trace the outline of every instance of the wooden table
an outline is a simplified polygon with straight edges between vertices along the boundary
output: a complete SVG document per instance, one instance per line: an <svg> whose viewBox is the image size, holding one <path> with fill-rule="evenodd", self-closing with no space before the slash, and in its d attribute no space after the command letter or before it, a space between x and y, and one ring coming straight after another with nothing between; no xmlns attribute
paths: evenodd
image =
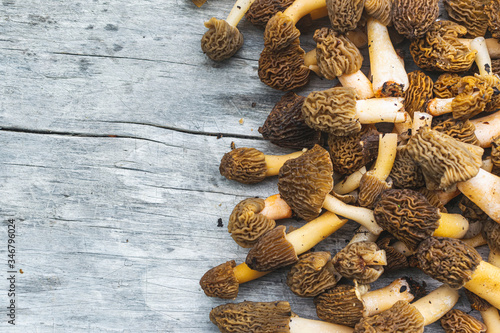
<svg viewBox="0 0 500 333"><path fill-rule="evenodd" d="M35 1L3 0L0 12L0 73L2 80L0 99L0 219L4 222L0 234L1 261L0 305L2 312L0 332L15 332L4 314L9 304L7 262L8 220L14 219L15 242L16 332L218 332L207 316L212 308L229 301L205 297L198 280L210 268L231 259L242 262L248 251L237 246L226 231L228 218L235 204L247 197L264 197L278 192L275 177L256 185L243 185L223 178L218 171L219 161L233 141L237 147L254 147L272 155L290 152L264 141L257 131L283 93L264 86L257 77L258 58L263 47L262 30L242 20L240 27L246 43L233 59L220 63L209 60L200 50L200 40L205 30L203 23L211 17L225 17L232 6L232 0L210 0L200 9L187 0L101 1ZM302 299L292 294L284 284L287 269L283 269L241 286L237 301L289 301L294 312L306 318L317 318L311 299ZM316 248L334 253L344 247L356 225L350 223ZM372 286L377 288L404 274L427 282L429 290L437 287L437 283L416 270L387 274ZM325 89L337 84L312 75L310 84L297 92L304 95L313 90ZM312 30L305 33L302 44L306 51L313 48ZM456 307L468 311L468 303L463 296ZM432 324L425 332L441 332L440 324ZM302 225L293 219L285 225Z"/></svg>

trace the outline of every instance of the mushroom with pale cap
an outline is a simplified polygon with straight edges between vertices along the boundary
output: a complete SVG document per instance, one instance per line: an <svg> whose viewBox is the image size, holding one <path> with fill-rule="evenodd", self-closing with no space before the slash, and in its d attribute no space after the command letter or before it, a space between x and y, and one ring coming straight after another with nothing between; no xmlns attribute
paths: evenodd
<svg viewBox="0 0 500 333"><path fill-rule="evenodd" d="M441 325L445 331L445 333L463 332L464 333L486 333L487 329L486 325L477 319L467 314L460 310L456 309L452 309L443 316L440 321Z"/></svg>
<svg viewBox="0 0 500 333"><path fill-rule="evenodd" d="M433 93L435 97L440 98L449 98L454 97L458 94L458 90L457 85L459 81L460 83L461 77L458 73L448 73L448 72L440 75L434 83L433 88Z"/></svg>
<svg viewBox="0 0 500 333"><path fill-rule="evenodd" d="M484 36L488 27L488 17L485 12L484 7L492 0L479 0L475 1L459 0L444 0L444 6L450 18L465 27L469 36L475 37Z"/></svg>
<svg viewBox="0 0 500 333"><path fill-rule="evenodd" d="M462 142L469 144L475 145L479 145L479 141L475 133L476 129L474 125L470 120L466 119L465 120L455 119L452 117L439 117L441 121L438 121L435 117L434 119L432 129L440 132L450 136Z"/></svg>

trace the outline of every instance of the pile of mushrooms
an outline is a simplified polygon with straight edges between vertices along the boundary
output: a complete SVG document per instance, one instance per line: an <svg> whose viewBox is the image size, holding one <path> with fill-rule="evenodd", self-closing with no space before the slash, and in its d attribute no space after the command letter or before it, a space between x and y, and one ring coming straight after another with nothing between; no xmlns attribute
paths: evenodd
<svg viewBox="0 0 500 333"><path fill-rule="evenodd" d="M500 0L442 0L447 15L438 20L440 2L436 0L376 0L356 1L322 0L238 0L225 22L212 18L206 25L209 30L202 39L202 50L214 61L230 58L242 45L242 36L235 27L245 12L248 20L263 29L263 48L259 55L258 77L266 86L287 92L275 104L259 131L270 143L296 152L271 156L251 147L234 147L221 158L220 175L250 186L274 175L279 193L267 198L248 198L239 203L228 218L228 231L238 246L249 249L244 263L237 264L232 258L206 272L199 282L206 296L230 299L238 298L239 286L268 274L285 274L281 279L296 297L309 298L321 321L302 318L293 313L288 301L228 303L214 307L209 318L223 332L423 332L425 326L439 321L445 331L490 332L500 326L500 177ZM370 285L389 271L396 276L401 268L406 270L417 269L443 284L428 294L418 282L401 277L388 286L370 291ZM361 225L347 245L327 250L319 243L353 221ZM306 17L312 27L314 48L306 53L301 47L302 32L298 21ZM301 88L309 83L311 70L323 79L332 81L325 90L305 93ZM454 308L462 294L468 294L472 308L479 311L472 316ZM410 53L419 69L408 73L400 51ZM304 225L288 229L278 221L293 217ZM367 40L367 50L356 47L354 36ZM409 41L398 45L394 32ZM489 251L489 257L480 254L474 247Z"/></svg>

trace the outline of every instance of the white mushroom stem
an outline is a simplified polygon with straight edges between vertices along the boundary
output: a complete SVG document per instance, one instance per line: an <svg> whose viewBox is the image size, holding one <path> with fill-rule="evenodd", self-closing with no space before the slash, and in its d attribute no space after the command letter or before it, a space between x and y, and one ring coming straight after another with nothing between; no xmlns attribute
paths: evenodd
<svg viewBox="0 0 500 333"><path fill-rule="evenodd" d="M239 22L243 17L250 7L255 0L237 0L225 21L233 27L236 27Z"/></svg>
<svg viewBox="0 0 500 333"><path fill-rule="evenodd" d="M342 86L346 87L350 87L355 89L357 93L357 97L361 100L365 100L374 97L373 87L371 82L361 70L358 70L357 72L350 74L344 74L338 77L338 79L342 85Z"/></svg>
<svg viewBox="0 0 500 333"><path fill-rule="evenodd" d="M323 208L330 211L347 218L355 221L364 226L372 233L378 236L383 230L377 223L375 220L374 215L372 210L366 208L349 205L336 198L329 194L328 193L323 204Z"/></svg>
<svg viewBox="0 0 500 333"><path fill-rule="evenodd" d="M408 114L407 120L404 122L400 123L396 123L394 124L393 133L397 133L402 138L409 138L410 132L412 130L413 122L410 116Z"/></svg>
<svg viewBox="0 0 500 333"><path fill-rule="evenodd" d="M366 172L366 167L364 166L358 170L353 173L347 177L342 181L336 184L333 189L335 193L341 194L341 195L349 193L357 189L359 186L360 181L362 177Z"/></svg>
<svg viewBox="0 0 500 333"><path fill-rule="evenodd" d="M342 227L347 221L346 219L341 219L335 214L331 212L325 212L320 216L302 226L301 228L294 230L286 235L287 240L294 248L297 255L299 255L309 250L323 240Z"/></svg>
<svg viewBox="0 0 500 333"><path fill-rule="evenodd" d="M494 166L490 156L487 157L487 158L482 161L482 163L481 168L491 173L493 166Z"/></svg>
<svg viewBox="0 0 500 333"><path fill-rule="evenodd" d="M484 323L487 327L487 333L500 333L500 316L498 310L494 307L490 307L490 308L484 311L480 311Z"/></svg>
<svg viewBox="0 0 500 333"><path fill-rule="evenodd" d="M470 48L477 51L475 61L478 67L481 76L490 75L492 66L491 61L490 55L489 55L488 51L484 37L478 37L473 39L470 44Z"/></svg>
<svg viewBox="0 0 500 333"><path fill-rule="evenodd" d="M265 155L265 161L267 170L266 171L266 177L269 176L274 176L279 174L280 169L286 161L296 158L302 155L305 151L305 150L301 151L300 151L285 155Z"/></svg>
<svg viewBox="0 0 500 333"><path fill-rule="evenodd" d="M462 239L462 241L470 246L475 247L477 247L488 244L487 243L487 242L484 238L481 233L480 233L475 236L467 239Z"/></svg>
<svg viewBox="0 0 500 333"><path fill-rule="evenodd" d="M494 137L500 135L500 111L497 112L481 118L477 118L470 121L474 124L475 128L475 134L479 142L481 147L486 148L490 147Z"/></svg>
<svg viewBox="0 0 500 333"><path fill-rule="evenodd" d="M303 17L308 14L314 11L321 9L326 6L326 0L296 0L282 13L291 18L295 24Z"/></svg>
<svg viewBox="0 0 500 333"><path fill-rule="evenodd" d="M465 195L485 212L489 216L496 222L500 223L500 177L494 175L480 168L478 174L474 177L466 181L457 183L457 188Z"/></svg>
<svg viewBox="0 0 500 333"><path fill-rule="evenodd" d="M288 204L281 198L280 194L276 194L271 196L270 196L264 200L264 208L260 212L260 214L270 219L276 220L280 219L289 218L292 216L292 211Z"/></svg>
<svg viewBox="0 0 500 333"><path fill-rule="evenodd" d="M446 285L443 285L438 288L434 290L424 297L413 303L412 303L422 315L424 318L424 326L431 324L438 320L445 314L452 309L459 299L459 295L457 290L453 289Z"/></svg>
<svg viewBox="0 0 500 333"><path fill-rule="evenodd" d="M438 98L434 98L429 101L429 102L427 106L427 112L433 116L437 116L452 112L452 103L454 98L444 98L446 99Z"/></svg>
<svg viewBox="0 0 500 333"><path fill-rule="evenodd" d="M318 65L317 64L316 52L316 48L315 48L305 53L304 59L304 65L316 73L319 77L323 77L320 70Z"/></svg>
<svg viewBox="0 0 500 333"><path fill-rule="evenodd" d="M406 279L400 278L385 287L371 291L365 294L360 297L364 305L364 316L371 316L384 311L390 308L399 300L403 300L410 302L414 299L414 295L411 293L411 289Z"/></svg>
<svg viewBox="0 0 500 333"><path fill-rule="evenodd" d="M403 102L403 98L399 97L387 97L385 98L376 98L361 100L356 100L356 116L362 124L370 124L382 122L398 123L407 121L408 115L406 112L399 112L404 109Z"/></svg>
<svg viewBox="0 0 500 333"><path fill-rule="evenodd" d="M295 316L290 319L289 327L290 329L289 333L302 333L306 332L323 333L353 333L353 328L342 325L335 324L317 320L306 319Z"/></svg>
<svg viewBox="0 0 500 333"><path fill-rule="evenodd" d="M469 223L467 219L460 214L456 214L440 213L441 217L438 223L439 223L438 228L434 231L433 236L439 237L458 238L463 238L467 232L469 228Z"/></svg>
<svg viewBox="0 0 500 333"><path fill-rule="evenodd" d="M498 40L494 38L488 38L486 39L485 40L486 46L488 50L488 53L491 59L496 59L500 58L500 40ZM458 40L462 43L466 45L470 48L471 48L471 43L474 39L465 39L459 38Z"/></svg>
<svg viewBox="0 0 500 333"><path fill-rule="evenodd" d="M382 181L386 180L390 173L395 160L396 155L397 151L397 133L388 133L386 134L379 134L379 147L377 159L374 166L371 171L372 175L378 179Z"/></svg>
<svg viewBox="0 0 500 333"><path fill-rule="evenodd" d="M407 257L408 257L414 254L417 251L414 251L408 248L403 242L399 241L398 241L392 245L394 249Z"/></svg>
<svg viewBox="0 0 500 333"><path fill-rule="evenodd" d="M391 42L387 28L380 22L373 18L369 18L367 24L368 45L373 87L376 97L392 96L390 92L395 92L395 96L402 96L403 92L407 90L409 83L408 77L403 64L401 62Z"/></svg>
<svg viewBox="0 0 500 333"><path fill-rule="evenodd" d="M464 287L487 301L493 306L500 309L500 290L499 286L500 276L500 268L497 267L485 261L481 261L474 271L469 281L465 283Z"/></svg>
<svg viewBox="0 0 500 333"><path fill-rule="evenodd" d="M377 240L378 236L370 232L366 227L362 226L360 226L356 231L354 235L351 239L349 243L350 244L358 242L374 242Z"/></svg>
<svg viewBox="0 0 500 333"><path fill-rule="evenodd" d="M421 127L425 127L426 126L431 127L433 116L430 114L422 112L416 111L413 116L412 135L415 135Z"/></svg>

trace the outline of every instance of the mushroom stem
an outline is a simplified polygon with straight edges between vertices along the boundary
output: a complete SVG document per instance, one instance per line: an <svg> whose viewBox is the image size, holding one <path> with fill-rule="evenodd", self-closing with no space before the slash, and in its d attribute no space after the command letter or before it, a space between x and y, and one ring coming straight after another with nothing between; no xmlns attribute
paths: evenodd
<svg viewBox="0 0 500 333"><path fill-rule="evenodd" d="M351 239L349 243L350 244L358 242L374 242L377 240L378 236L370 232L366 227L362 226L360 226L356 231L354 235Z"/></svg>
<svg viewBox="0 0 500 333"><path fill-rule="evenodd" d="M452 103L454 98L447 98L443 99L439 98L434 98L429 101L429 102L427 106L427 112L433 116L437 116L452 112Z"/></svg>
<svg viewBox="0 0 500 333"><path fill-rule="evenodd" d="M410 302L414 299L414 295L411 292L410 286L407 280L403 278L399 278L387 286L367 293L361 296L361 299L364 305L364 316L371 316L384 311L390 308L399 300L403 300Z"/></svg>
<svg viewBox="0 0 500 333"><path fill-rule="evenodd" d="M494 38L488 38L484 40L488 51L488 53L491 59L496 59L500 58L500 40L498 40ZM458 40L462 43L470 48L471 48L471 43L474 39L467 39L459 38Z"/></svg>
<svg viewBox="0 0 500 333"><path fill-rule="evenodd" d="M379 134L379 147L377 159L373 168L372 167L373 176L380 180L384 181L389 175L395 160L397 148L397 133L388 133L386 134Z"/></svg>
<svg viewBox="0 0 500 333"><path fill-rule="evenodd" d="M279 194L274 195L270 196L264 200L264 207L260 213L269 219L276 220L280 219L289 218L292 216L292 211L288 204L283 200Z"/></svg>
<svg viewBox="0 0 500 333"><path fill-rule="evenodd" d="M399 241L397 241L397 242L393 244L393 248L400 253L408 257L414 254L417 251L414 251L408 248L403 242Z"/></svg>
<svg viewBox="0 0 500 333"><path fill-rule="evenodd" d="M486 148L490 147L494 137L500 135L500 111L494 113L484 117L470 120L475 126L475 134L478 140L481 147Z"/></svg>
<svg viewBox="0 0 500 333"><path fill-rule="evenodd" d="M295 316L290 319L289 328L290 326L290 333L301 333L305 332L326 333L352 333L354 329L343 325L334 324L322 321L302 318Z"/></svg>
<svg viewBox="0 0 500 333"><path fill-rule="evenodd" d="M346 194L351 192L357 189L359 186L360 181L362 177L366 172L366 168L364 165L363 167L353 173L347 177L341 182L336 184L333 189L335 193L342 194Z"/></svg>
<svg viewBox="0 0 500 333"><path fill-rule="evenodd" d="M406 121L408 116L407 112L399 112L403 107L403 98L399 97L388 97L384 98L376 98L361 100L356 100L356 116L362 124L369 124L383 122L401 123Z"/></svg>
<svg viewBox="0 0 500 333"><path fill-rule="evenodd" d="M345 34L348 39L353 42L353 43L358 49L366 47L368 40L368 38L365 32L364 32L359 28L355 28L357 29L347 31Z"/></svg>
<svg viewBox="0 0 500 333"><path fill-rule="evenodd" d="M323 7L326 7L326 0L296 0L282 13L284 14L292 19L295 25L302 17L308 14Z"/></svg>
<svg viewBox="0 0 500 333"><path fill-rule="evenodd" d="M323 76L318 65L317 66L316 52L316 48L314 48L306 53L304 57L304 66L308 67L308 68L316 73L319 77L323 77Z"/></svg>
<svg viewBox="0 0 500 333"><path fill-rule="evenodd" d="M458 189L479 207L496 222L500 223L500 177L494 175L480 168L476 176L466 181L457 183Z"/></svg>
<svg viewBox="0 0 500 333"><path fill-rule="evenodd" d="M225 21L233 27L236 27L239 22L243 17L255 0L237 0Z"/></svg>
<svg viewBox="0 0 500 333"><path fill-rule="evenodd" d="M309 13L312 20L315 20L328 16L328 11L326 6L314 10Z"/></svg>
<svg viewBox="0 0 500 333"><path fill-rule="evenodd" d="M453 199L459 195L460 195L460 191L457 189L453 191L448 191L438 190L434 191L435 194L440 202L444 205L445 205L451 201Z"/></svg>
<svg viewBox="0 0 500 333"><path fill-rule="evenodd" d="M421 127L427 126L431 127L433 116L427 113L416 111L415 110L413 117L412 131L412 135L415 135Z"/></svg>
<svg viewBox="0 0 500 333"><path fill-rule="evenodd" d="M459 299L459 295L457 291L446 285L442 285L424 297L413 303L412 303L422 315L424 318L424 326L428 325L436 321L442 317L445 313L452 309Z"/></svg>
<svg viewBox="0 0 500 333"><path fill-rule="evenodd" d="M496 308L500 308L500 288L498 288L498 281L500 281L500 268L497 267L485 261L481 261L472 274L471 279L465 283L464 287L487 301Z"/></svg>
<svg viewBox="0 0 500 333"><path fill-rule="evenodd" d="M279 170L281 167L287 160L296 158L300 156L305 152L303 151L299 151L290 154L284 155L265 155L265 160L267 169L266 172L266 177L269 176L274 176L279 174Z"/></svg>
<svg viewBox="0 0 500 333"><path fill-rule="evenodd" d="M299 229L294 230L286 235L286 239L294 248L297 255L299 255L309 250L317 244L342 227L347 221L346 219L340 219L336 214L329 212L325 212L325 213L313 220L307 223Z"/></svg>
<svg viewBox="0 0 500 333"><path fill-rule="evenodd" d="M376 97L403 96L404 92L409 87L409 80L403 64L401 62L391 42L387 28L379 21L370 17L367 22L367 29L369 53L373 87Z"/></svg>
<svg viewBox="0 0 500 333"><path fill-rule="evenodd" d="M245 283L259 278L269 273L269 271L267 272L261 272L254 270L250 269L246 263L241 263L233 268L233 271L236 278L239 284Z"/></svg>
<svg viewBox="0 0 500 333"><path fill-rule="evenodd" d="M344 87L351 87L355 89L357 93L357 97L361 100L367 100L374 97L373 89L372 84L366 76L360 69L356 72L351 74L343 74L337 78Z"/></svg>
<svg viewBox="0 0 500 333"><path fill-rule="evenodd" d="M475 61L479 69L480 75L482 76L491 74L492 68L491 60L486 44L484 37L478 37L473 39L470 44L470 48L477 51Z"/></svg>
<svg viewBox="0 0 500 333"><path fill-rule="evenodd" d="M463 238L467 232L469 228L469 223L467 219L460 214L456 214L440 213L442 218L438 221L439 225L438 228L434 231L433 236L439 237L458 238Z"/></svg>
<svg viewBox="0 0 500 333"><path fill-rule="evenodd" d="M498 311L495 307L491 307L484 311L480 311L482 318L484 322L487 327L487 333L500 333L500 316Z"/></svg>
<svg viewBox="0 0 500 333"><path fill-rule="evenodd" d="M337 214L353 220L364 226L372 233L378 235L384 230L376 223L374 215L372 210L366 208L354 206L346 204L340 200L328 194L325 199L322 207L326 209Z"/></svg>
<svg viewBox="0 0 500 333"><path fill-rule="evenodd" d="M463 242L472 247L478 247L487 244L487 242L480 232L479 234L471 238L466 239L462 239Z"/></svg>

